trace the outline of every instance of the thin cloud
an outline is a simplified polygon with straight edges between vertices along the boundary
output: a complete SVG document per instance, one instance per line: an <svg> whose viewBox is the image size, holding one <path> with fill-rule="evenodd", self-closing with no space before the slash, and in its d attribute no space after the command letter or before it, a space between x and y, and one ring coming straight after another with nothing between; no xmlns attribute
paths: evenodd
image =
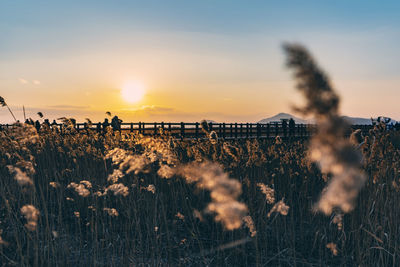
<svg viewBox="0 0 400 267"><path fill-rule="evenodd" d="M30 83L26 80L22 78L20 78L18 79L21 84L27 84Z"/></svg>
<svg viewBox="0 0 400 267"><path fill-rule="evenodd" d="M75 109L79 110L83 109L87 109L91 106L87 106L71 105L50 105L46 107L49 107L47 108L58 109Z"/></svg>
<svg viewBox="0 0 400 267"><path fill-rule="evenodd" d="M163 107L151 105L152 106L143 106L139 108L135 109L125 109L121 111L126 112L127 112L147 114L162 114L169 113L174 111L174 109L169 107Z"/></svg>
<svg viewBox="0 0 400 267"><path fill-rule="evenodd" d="M31 82L35 85L39 85L42 83L38 80L34 80Z"/></svg>

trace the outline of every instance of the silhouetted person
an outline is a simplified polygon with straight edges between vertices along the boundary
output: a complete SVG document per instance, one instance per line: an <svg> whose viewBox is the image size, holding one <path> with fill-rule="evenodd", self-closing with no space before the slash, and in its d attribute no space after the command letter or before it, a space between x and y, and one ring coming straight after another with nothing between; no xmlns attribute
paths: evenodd
<svg viewBox="0 0 400 267"><path fill-rule="evenodd" d="M61 125L60 128L56 126L58 126L58 125L56 121L57 120L53 120L51 124L50 123L51 128L57 132L58 133L61 129Z"/></svg>
<svg viewBox="0 0 400 267"><path fill-rule="evenodd" d="M289 121L289 136L294 136L295 132L295 122L292 117Z"/></svg>
<svg viewBox="0 0 400 267"><path fill-rule="evenodd" d="M46 130L50 130L50 123L48 119L45 119L41 125L41 128Z"/></svg>
<svg viewBox="0 0 400 267"><path fill-rule="evenodd" d="M102 124L103 132L106 132L107 127L110 125L107 118L105 118L104 122Z"/></svg>
<svg viewBox="0 0 400 267"><path fill-rule="evenodd" d="M111 125L114 131L117 131L121 129L121 126L122 120L119 119L118 116L115 116L112 118Z"/></svg>
<svg viewBox="0 0 400 267"><path fill-rule="evenodd" d="M24 123L29 125L30 123L31 122L27 119L24 121L26 122Z"/></svg>
<svg viewBox="0 0 400 267"><path fill-rule="evenodd" d="M396 122L394 126L395 130L398 131L400 130L400 123L398 122Z"/></svg>
<svg viewBox="0 0 400 267"><path fill-rule="evenodd" d="M76 128L76 119L72 118L70 118L70 120L74 128Z"/></svg>
<svg viewBox="0 0 400 267"><path fill-rule="evenodd" d="M96 129L99 134L101 131L101 123L100 122L96 124Z"/></svg>
<svg viewBox="0 0 400 267"><path fill-rule="evenodd" d="M35 122L35 125L34 125L38 133L40 130L41 126L39 121L37 119Z"/></svg>
<svg viewBox="0 0 400 267"><path fill-rule="evenodd" d="M287 121L286 120L282 120L282 124L283 136L286 137L287 137Z"/></svg>

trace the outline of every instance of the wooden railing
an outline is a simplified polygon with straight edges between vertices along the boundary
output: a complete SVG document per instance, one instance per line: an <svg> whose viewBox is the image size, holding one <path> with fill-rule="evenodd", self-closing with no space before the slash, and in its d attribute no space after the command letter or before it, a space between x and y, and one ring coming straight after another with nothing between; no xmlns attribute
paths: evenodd
<svg viewBox="0 0 400 267"><path fill-rule="evenodd" d="M212 123L208 123L209 131L213 131L217 134L218 138L228 139L251 138L274 138L277 136L283 137L306 138L310 137L316 130L316 126L311 124L296 124L290 128L288 124L284 125L280 122L272 123ZM131 123L121 123L119 129L114 129L126 133L138 133L146 136L151 135L159 135L164 131L177 138L188 139L195 139L208 137L202 129L200 123L187 123L155 122L151 123L143 122L133 122ZM74 128L78 131L85 131L89 130L96 131L103 134L107 125L100 123L89 124L85 123L75 123ZM352 129L361 129L364 134L368 133L372 126L370 125L353 125ZM56 127L61 133L66 133L65 124L51 124L52 127ZM0 128L8 128L13 125L0 125Z"/></svg>

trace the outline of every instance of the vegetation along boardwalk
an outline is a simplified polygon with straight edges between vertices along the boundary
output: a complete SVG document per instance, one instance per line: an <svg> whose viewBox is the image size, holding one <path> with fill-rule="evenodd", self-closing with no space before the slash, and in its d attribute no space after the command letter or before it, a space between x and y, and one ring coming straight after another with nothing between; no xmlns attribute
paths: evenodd
<svg viewBox="0 0 400 267"><path fill-rule="evenodd" d="M218 138L227 139L260 138L275 138L276 136L285 137L308 138L316 131L316 126L312 124L295 124L290 126L282 122L262 123L222 123L208 122L209 133L213 131L217 134ZM138 133L147 136L156 136L165 131L175 138L190 139L199 139L207 137L199 122L193 123L188 123L182 122L178 123L166 122L133 122L129 123L121 123L119 127L115 129L124 133ZM56 127L61 133L65 131L67 127L73 127L77 132L82 131L91 130L99 132L104 132L106 127L111 127L111 125L106 125L100 123L76 123L72 125L56 123L48 124L52 127ZM372 125L352 125L353 130L360 128L365 135L372 127ZM0 128L8 128L13 126L10 124L2 124ZM44 122L39 127L43 127Z"/></svg>

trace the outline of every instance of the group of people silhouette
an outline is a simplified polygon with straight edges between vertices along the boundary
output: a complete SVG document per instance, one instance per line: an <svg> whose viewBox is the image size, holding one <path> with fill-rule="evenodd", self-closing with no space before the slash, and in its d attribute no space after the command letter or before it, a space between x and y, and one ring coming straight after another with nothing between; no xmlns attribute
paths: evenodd
<svg viewBox="0 0 400 267"><path fill-rule="evenodd" d="M31 119L26 119L25 122L25 124L28 124L34 126L38 132L42 126L48 126L48 127L52 126L57 125L56 119L55 121L54 119L52 123L50 123L49 119L45 119L41 124L39 120L34 121Z"/></svg>
<svg viewBox="0 0 400 267"><path fill-rule="evenodd" d="M288 120L283 119L282 122L282 127L283 135L286 137L288 133L288 127L289 129L289 136L294 136L295 132L295 120L294 122L293 118L291 118Z"/></svg>
<svg viewBox="0 0 400 267"><path fill-rule="evenodd" d="M111 124L108 119L109 118L105 118L104 122L100 123L100 122L95 125L97 125L97 129L100 133L101 131L106 132L107 128L110 127L115 131L120 131L121 129L121 125L122 121L118 116L114 116L111 120ZM25 124L31 125L35 127L38 132L39 132L41 128L55 126L61 125L55 121L57 120L54 120L50 123L49 119L45 119L42 123L38 120L35 121L31 119L25 119ZM75 128L76 124L76 120L71 118L69 120ZM84 123L84 129L88 129L90 125L88 124L90 123Z"/></svg>
<svg viewBox="0 0 400 267"><path fill-rule="evenodd" d="M111 124L106 117L103 123L101 125L104 131L109 125L115 131L119 131L121 130L121 126L122 120L117 117L119 116L114 116L111 121ZM98 129L100 125L100 123L99 122L97 125Z"/></svg>

